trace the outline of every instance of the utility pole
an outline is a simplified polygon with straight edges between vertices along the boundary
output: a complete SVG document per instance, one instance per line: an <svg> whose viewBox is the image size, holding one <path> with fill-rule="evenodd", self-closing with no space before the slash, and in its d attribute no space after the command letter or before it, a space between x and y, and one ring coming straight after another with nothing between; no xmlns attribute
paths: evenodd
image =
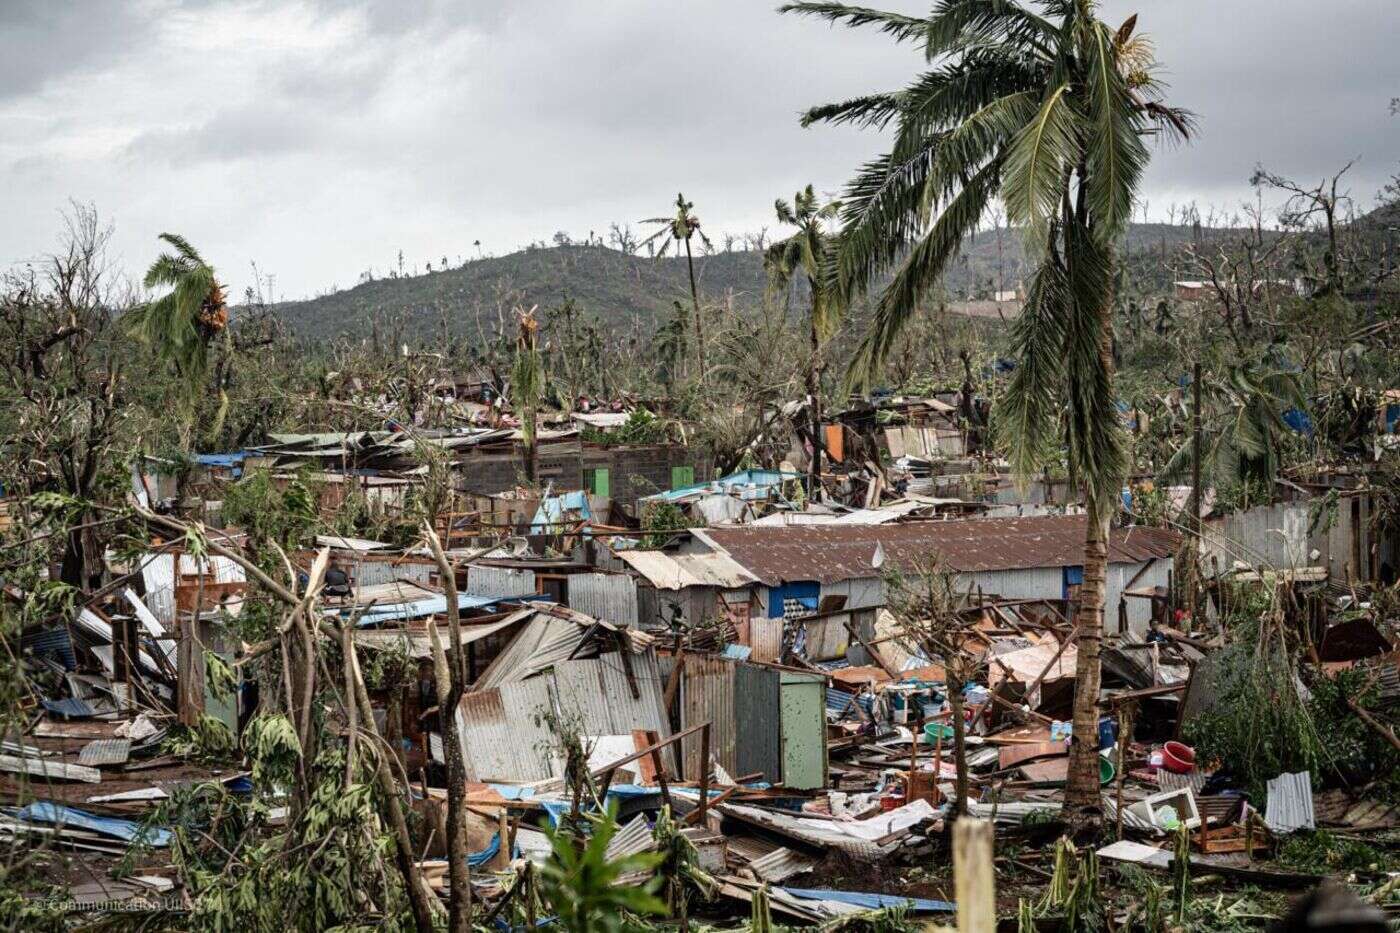
<svg viewBox="0 0 1400 933"><path fill-rule="evenodd" d="M1189 524L1191 544L1188 584L1188 602L1190 617L1189 630L1195 627L1200 585L1199 577L1200 567L1201 505L1202 501L1201 448L1202 441L1201 422L1201 392L1202 368L1198 360L1193 366L1192 385L1192 488L1190 499L1191 514Z"/></svg>

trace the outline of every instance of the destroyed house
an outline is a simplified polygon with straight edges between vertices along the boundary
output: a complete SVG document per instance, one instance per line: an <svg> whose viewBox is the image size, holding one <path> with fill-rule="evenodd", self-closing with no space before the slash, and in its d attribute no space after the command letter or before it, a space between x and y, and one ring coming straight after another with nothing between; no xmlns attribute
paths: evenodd
<svg viewBox="0 0 1400 933"><path fill-rule="evenodd" d="M956 573L971 591L1007 599L1074 599L1083 580L1084 516L1047 516L1043 517L914 522L882 525L804 525L780 527L722 527L694 530L685 550L692 553L723 553L753 578L751 614L756 618L797 618L838 603L849 611L885 604L884 575L937 555L943 567ZM1148 527L1112 528L1105 605L1110 629L1121 623L1140 633L1151 619L1151 599L1133 597L1167 585L1180 535L1168 530Z"/></svg>

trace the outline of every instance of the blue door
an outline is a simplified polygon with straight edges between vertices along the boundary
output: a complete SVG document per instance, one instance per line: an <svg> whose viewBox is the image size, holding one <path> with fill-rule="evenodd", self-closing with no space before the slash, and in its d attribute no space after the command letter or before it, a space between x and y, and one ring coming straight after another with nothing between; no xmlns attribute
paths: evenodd
<svg viewBox="0 0 1400 933"><path fill-rule="evenodd" d="M1077 598L1078 589L1083 583L1084 575L1083 566L1065 566L1063 570L1062 598L1067 600Z"/></svg>

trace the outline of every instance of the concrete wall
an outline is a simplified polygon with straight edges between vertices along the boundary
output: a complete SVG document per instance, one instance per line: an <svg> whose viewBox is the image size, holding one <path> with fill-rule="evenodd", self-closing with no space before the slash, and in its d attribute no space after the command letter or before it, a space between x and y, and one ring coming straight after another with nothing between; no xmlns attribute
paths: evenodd
<svg viewBox="0 0 1400 933"><path fill-rule="evenodd" d="M710 465L701 451L678 445L602 447L585 444L577 439L542 445L538 454L540 483L553 483L556 492L582 489L585 469L607 468L609 472L609 497L634 508L638 498L671 488L671 467L691 465L697 482L709 477ZM518 449L508 453L462 452L462 462L456 467L457 487L461 491L488 495L514 488L522 480L525 470L523 452Z"/></svg>

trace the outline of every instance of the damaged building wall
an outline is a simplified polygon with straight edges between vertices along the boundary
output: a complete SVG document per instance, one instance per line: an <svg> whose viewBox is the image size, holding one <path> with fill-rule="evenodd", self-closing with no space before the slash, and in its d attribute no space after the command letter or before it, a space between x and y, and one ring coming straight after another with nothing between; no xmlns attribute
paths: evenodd
<svg viewBox="0 0 1400 933"><path fill-rule="evenodd" d="M1226 572L1238 561L1254 566L1259 565L1282 569L1308 566L1310 562L1309 527L1309 508L1305 503L1281 502L1211 517L1205 520L1202 538L1202 558L1206 571Z"/></svg>

